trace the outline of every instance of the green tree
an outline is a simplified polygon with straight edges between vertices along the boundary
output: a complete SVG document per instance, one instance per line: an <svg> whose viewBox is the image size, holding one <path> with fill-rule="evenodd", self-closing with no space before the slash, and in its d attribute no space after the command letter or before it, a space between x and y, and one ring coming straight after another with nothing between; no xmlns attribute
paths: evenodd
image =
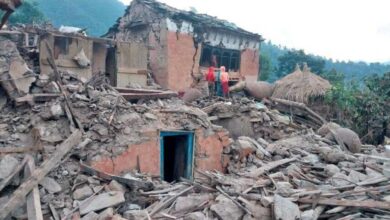
<svg viewBox="0 0 390 220"><path fill-rule="evenodd" d="M343 79L336 80L332 82L332 89L326 94L325 101L330 105L333 113L332 117L339 123L347 126L358 132L363 141L369 143L378 144L382 142L384 137L386 134L386 130L390 121L390 114L388 110L390 107L390 72L382 76L378 75L374 75L367 77L364 81L364 85L353 83L349 84L346 86Z"/></svg>
<svg viewBox="0 0 390 220"><path fill-rule="evenodd" d="M344 83L345 77L346 76L342 73L335 71L337 70L333 68L329 71L328 71L318 74L322 77L328 80L331 84L335 84Z"/></svg>
<svg viewBox="0 0 390 220"><path fill-rule="evenodd" d="M34 1L24 1L22 5L10 16L9 21L8 19L9 24L17 24L19 23L24 24L41 23L45 21L45 17L42 12L38 9L38 3ZM2 12L0 12L1 17L2 16Z"/></svg>
<svg viewBox="0 0 390 220"><path fill-rule="evenodd" d="M260 57L260 71L259 80L263 81L267 81L269 79L271 72L272 68L272 64L270 59L268 55L263 53L262 53Z"/></svg>
<svg viewBox="0 0 390 220"><path fill-rule="evenodd" d="M298 64L302 66L303 63L307 63L313 73L321 74L324 70L325 64L325 60L311 55L306 54L303 50L289 50L288 52L278 58L279 65L278 66L278 71L277 73L279 77L282 77L292 72L295 68L296 64Z"/></svg>

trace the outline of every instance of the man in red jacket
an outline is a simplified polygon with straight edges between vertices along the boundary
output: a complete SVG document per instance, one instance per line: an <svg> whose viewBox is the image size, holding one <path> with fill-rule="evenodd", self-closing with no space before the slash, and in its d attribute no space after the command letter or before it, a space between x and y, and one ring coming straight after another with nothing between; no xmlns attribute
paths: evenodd
<svg viewBox="0 0 390 220"><path fill-rule="evenodd" d="M208 72L206 76L206 79L208 83L209 92L209 96L211 97L215 95L215 81L214 66L212 65L208 68Z"/></svg>

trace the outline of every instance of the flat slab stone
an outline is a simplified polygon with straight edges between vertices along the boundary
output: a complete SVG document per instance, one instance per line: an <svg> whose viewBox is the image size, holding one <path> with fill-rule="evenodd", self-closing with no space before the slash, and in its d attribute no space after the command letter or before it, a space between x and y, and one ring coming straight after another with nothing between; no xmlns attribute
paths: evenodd
<svg viewBox="0 0 390 220"><path fill-rule="evenodd" d="M96 211L110 207L112 207L122 203L125 201L124 194L123 192L117 191L110 191L112 192L103 193L93 197L89 202L81 206L80 207L80 214L83 215L93 211Z"/></svg>
<svg viewBox="0 0 390 220"><path fill-rule="evenodd" d="M280 196L276 194L274 197L274 215L275 219L280 220L278 219L285 220L293 220L300 219L301 217L301 213L297 204L294 203L287 199Z"/></svg>
<svg viewBox="0 0 390 220"><path fill-rule="evenodd" d="M48 177L45 177L39 184L45 188L49 193L57 193L62 191L62 187L52 178Z"/></svg>

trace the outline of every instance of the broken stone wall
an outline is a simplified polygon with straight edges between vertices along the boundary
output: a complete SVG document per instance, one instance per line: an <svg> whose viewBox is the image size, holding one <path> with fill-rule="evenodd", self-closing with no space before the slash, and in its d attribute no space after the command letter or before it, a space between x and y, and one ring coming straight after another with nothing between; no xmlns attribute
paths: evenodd
<svg viewBox="0 0 390 220"><path fill-rule="evenodd" d="M134 1L127 10L125 15L119 21L119 25L115 34L115 38L120 41L135 42L144 45L148 48L147 54L148 60L147 65L149 70L153 71L153 77L156 82L165 89L168 89L168 66L167 55L168 51L167 44L167 29L165 21L162 19L162 15L157 14L144 5Z"/></svg>
<svg viewBox="0 0 390 220"><path fill-rule="evenodd" d="M249 48L242 51L241 52L241 58L240 71L241 75L245 76L246 80L249 81L257 81L259 74L260 74L259 69L259 50L255 48Z"/></svg>
<svg viewBox="0 0 390 220"><path fill-rule="evenodd" d="M141 134L146 138L143 142L129 145L126 151L116 156L110 156L96 157L89 163L95 168L99 170L117 175L139 169L140 172L156 176L160 176L160 135L158 129ZM203 129L197 129L195 132L194 159L195 169L198 169L202 171L215 170L223 172L228 165L224 163L222 155L224 147L228 147L231 143L228 132L224 130L210 133Z"/></svg>
<svg viewBox="0 0 390 220"><path fill-rule="evenodd" d="M195 49L194 44L193 36L185 33L177 33L169 31L168 36L168 75L168 88L169 88L175 91L184 91L188 89L193 82L192 75L198 73L200 54L200 45Z"/></svg>
<svg viewBox="0 0 390 220"><path fill-rule="evenodd" d="M0 81L1 85L7 93L12 99L23 96L29 93L31 85L36 79L34 74L28 67L26 63L20 55L14 42L10 40L0 37Z"/></svg>
<svg viewBox="0 0 390 220"><path fill-rule="evenodd" d="M74 61L74 57L82 50L83 50L88 60L92 60L93 52L93 40L78 37L57 36L50 34L43 36L41 36L40 47L39 49L40 53L40 64L41 74L45 75L49 75L52 73L52 69L47 60L49 58L49 54L46 45L46 41L51 48L52 48L57 66L59 70L67 71L71 71L75 73L80 77L86 79L90 79L92 76L92 69L90 65L82 68L81 69L78 63Z"/></svg>
<svg viewBox="0 0 390 220"><path fill-rule="evenodd" d="M156 82L166 89L171 89L177 91L184 91L192 85L193 81L193 76L204 73L206 69L200 68L199 63L201 56L203 43L217 47L241 51L240 64L241 68L239 73L233 74L235 77L246 76L251 79L257 79L259 68L259 56L260 40L248 35L219 29L210 29L194 23L185 18L170 16L152 9L149 5L138 2L133 2L126 12L126 13L119 21L116 30L110 30L110 35L115 35L115 38L124 41L143 43L149 47L148 55L149 59L148 66L152 72Z"/></svg>

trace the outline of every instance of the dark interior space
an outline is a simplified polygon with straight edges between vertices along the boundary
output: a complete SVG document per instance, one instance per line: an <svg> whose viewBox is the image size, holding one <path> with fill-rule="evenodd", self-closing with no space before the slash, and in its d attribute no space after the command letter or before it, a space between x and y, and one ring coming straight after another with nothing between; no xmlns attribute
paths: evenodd
<svg viewBox="0 0 390 220"><path fill-rule="evenodd" d="M185 173L187 164L187 159L188 139L188 135L179 135L177 136L165 136L163 141L164 145L164 181L171 182L176 181L180 179L180 177L185 177Z"/></svg>
<svg viewBox="0 0 390 220"><path fill-rule="evenodd" d="M109 47L107 51L106 62L106 77L110 80L110 84L113 86L116 86L117 84L116 71L117 73L116 66L116 49L112 47L110 49Z"/></svg>

